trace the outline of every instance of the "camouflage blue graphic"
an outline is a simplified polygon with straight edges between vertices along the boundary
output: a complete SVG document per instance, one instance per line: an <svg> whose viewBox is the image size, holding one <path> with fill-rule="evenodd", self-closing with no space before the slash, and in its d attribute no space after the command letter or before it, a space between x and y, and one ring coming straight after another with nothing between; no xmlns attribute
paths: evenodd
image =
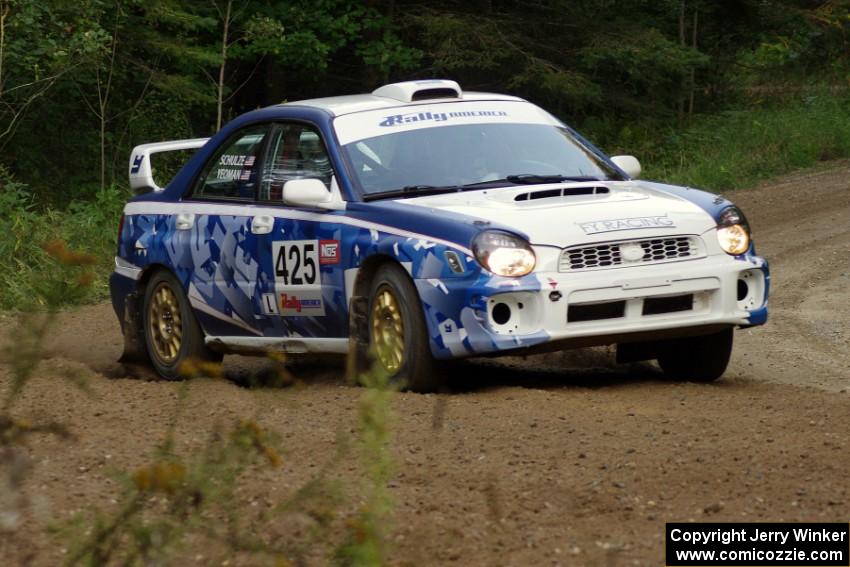
<svg viewBox="0 0 850 567"><path fill-rule="evenodd" d="M508 290L503 286L510 281L510 292L540 291L540 282L532 275L518 279L498 277L485 273L471 257L458 253L464 272L458 274L452 270L445 258L445 252L456 248L424 239L402 236L378 230L325 222L312 222L277 217L271 234L257 235L250 231L251 216L196 214L190 230L176 229L177 215L127 215L119 246L119 255L141 269L162 266L172 271L183 285L205 331L212 336L239 336L344 338L348 336L348 294L357 270L367 258L377 255L389 257L401 264L413 277L423 305L433 354L440 359L532 345L547 341L548 333L540 332L520 337L495 335L486 328L486 299L491 295ZM321 316L269 314L263 304L264 295L273 294L277 303L288 288L275 279L275 259L272 254L274 242L305 241L339 242L337 263L319 266L318 283L325 314Z"/></svg>

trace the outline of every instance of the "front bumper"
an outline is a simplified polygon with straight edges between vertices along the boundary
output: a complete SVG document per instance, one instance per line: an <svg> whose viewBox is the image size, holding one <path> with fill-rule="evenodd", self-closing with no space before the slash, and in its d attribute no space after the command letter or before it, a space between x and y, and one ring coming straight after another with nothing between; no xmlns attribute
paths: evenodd
<svg viewBox="0 0 850 567"><path fill-rule="evenodd" d="M488 276L472 282L465 279L415 280L423 302L434 356L441 359L536 349L541 346L564 348L682 335L731 326L755 326L766 322L770 276L767 261L755 255L732 257L724 254L680 262L567 273L543 272L517 279Z"/></svg>

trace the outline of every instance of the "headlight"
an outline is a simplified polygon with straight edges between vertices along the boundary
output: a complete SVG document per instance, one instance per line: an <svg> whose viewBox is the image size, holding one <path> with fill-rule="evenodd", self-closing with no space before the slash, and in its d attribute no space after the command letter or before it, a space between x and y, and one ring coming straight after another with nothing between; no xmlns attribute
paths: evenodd
<svg viewBox="0 0 850 567"><path fill-rule="evenodd" d="M479 263L491 272L499 276L520 277L526 275L534 269L536 262L536 257L528 242L515 235L505 232L490 230L479 233L474 239L472 245L473 252Z"/></svg>
<svg viewBox="0 0 850 567"><path fill-rule="evenodd" d="M744 253L749 249L751 236L749 227L746 219L743 214L737 207L731 206L724 210L720 215L717 228L717 234L719 243L722 249L727 253L733 255L739 255Z"/></svg>

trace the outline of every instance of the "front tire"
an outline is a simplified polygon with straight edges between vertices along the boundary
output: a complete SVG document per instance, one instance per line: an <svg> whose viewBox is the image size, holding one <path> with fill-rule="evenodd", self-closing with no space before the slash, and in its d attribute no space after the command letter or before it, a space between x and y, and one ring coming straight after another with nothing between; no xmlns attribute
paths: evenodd
<svg viewBox="0 0 850 567"><path fill-rule="evenodd" d="M733 346L733 329L729 328L714 334L676 339L666 341L660 345L658 353L658 362L668 379L705 383L714 381L721 377L728 366Z"/></svg>
<svg viewBox="0 0 850 567"><path fill-rule="evenodd" d="M383 264L377 271L372 281L369 299L368 319L369 349L376 365L388 373L390 382L415 392L434 392L443 382L430 350L427 328L418 294L410 277L400 266L393 264Z"/></svg>
<svg viewBox="0 0 850 567"><path fill-rule="evenodd" d="M181 367L186 361L193 360L204 362L220 362L223 356L208 349L204 341L204 334L197 321L182 287L173 275L164 271L160 271L152 276L146 287L144 306L144 334L147 351L154 369L165 379L173 380L181 378Z"/></svg>

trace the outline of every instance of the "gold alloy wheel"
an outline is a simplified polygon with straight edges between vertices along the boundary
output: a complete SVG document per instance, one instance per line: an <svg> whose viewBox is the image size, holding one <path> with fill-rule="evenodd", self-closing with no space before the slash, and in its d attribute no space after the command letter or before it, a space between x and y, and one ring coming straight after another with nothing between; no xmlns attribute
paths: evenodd
<svg viewBox="0 0 850 567"><path fill-rule="evenodd" d="M399 304L392 290L387 286L383 286L378 289L373 302L371 318L371 337L376 356L385 370L391 373L397 373L402 365L404 358L404 325Z"/></svg>
<svg viewBox="0 0 850 567"><path fill-rule="evenodd" d="M169 285L162 283L156 288L151 297L148 316L150 337L157 357L165 364L172 364L177 358L182 342L182 322L178 298Z"/></svg>

